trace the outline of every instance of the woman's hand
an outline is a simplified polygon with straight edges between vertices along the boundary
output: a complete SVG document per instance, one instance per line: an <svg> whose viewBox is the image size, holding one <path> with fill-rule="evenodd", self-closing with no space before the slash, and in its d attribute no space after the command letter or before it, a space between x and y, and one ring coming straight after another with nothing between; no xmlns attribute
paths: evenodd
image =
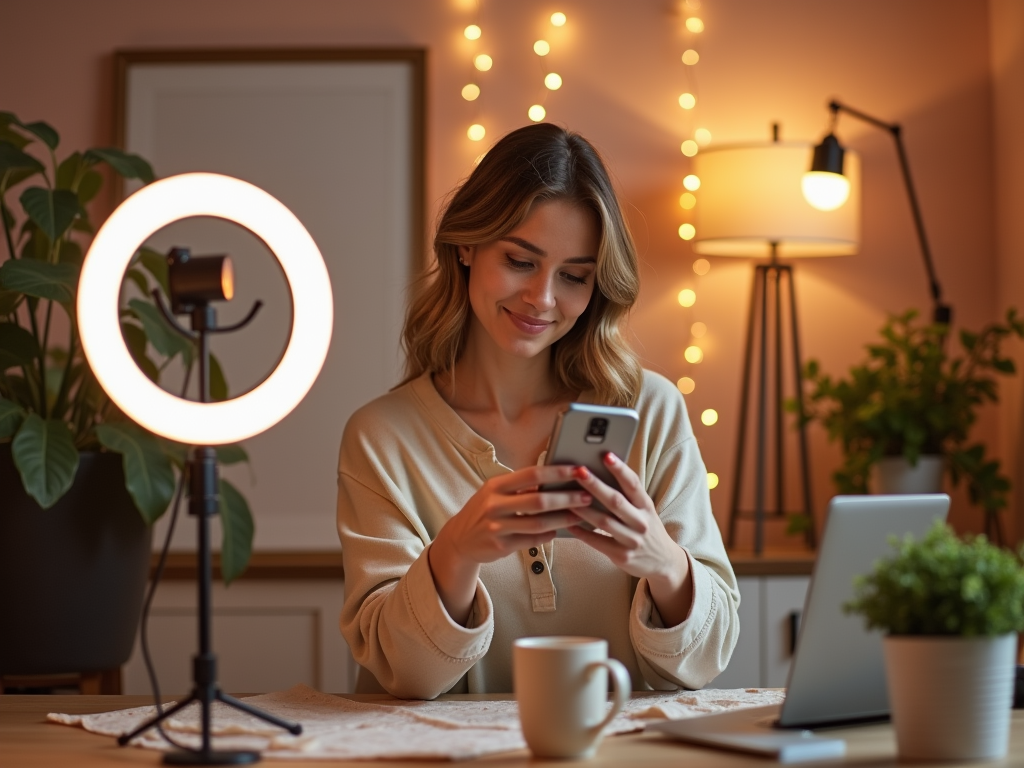
<svg viewBox="0 0 1024 768"><path fill-rule="evenodd" d="M572 466L536 466L522 469L487 480L458 513L446 522L435 538L428 553L428 560L439 595L451 619L464 625L471 608L481 564L495 561L515 551L544 544L553 539L558 529L578 524L579 518L568 509L589 506L593 500L587 491L541 491L537 488L543 484L569 481L575 478Z"/></svg>
<svg viewBox="0 0 1024 768"><path fill-rule="evenodd" d="M600 511L591 507L570 509L581 519L608 535L575 526L568 528L573 536L606 555L616 566L632 576L647 579L652 596L667 627L677 625L689 615L693 600L693 587L688 558L685 552L669 535L656 511L655 506L636 473L615 455L608 452L604 462L622 489L621 493L605 484L585 467L576 467L574 476L584 489L611 512Z"/></svg>

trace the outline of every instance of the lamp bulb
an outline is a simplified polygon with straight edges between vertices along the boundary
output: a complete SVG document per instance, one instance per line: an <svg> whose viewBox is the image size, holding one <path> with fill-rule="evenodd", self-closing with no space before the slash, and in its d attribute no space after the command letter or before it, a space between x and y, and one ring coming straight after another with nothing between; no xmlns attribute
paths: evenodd
<svg viewBox="0 0 1024 768"><path fill-rule="evenodd" d="M832 211L842 206L849 199L850 189L850 182L844 175L825 171L809 171L803 175L801 184L804 197L809 204L817 210L826 211Z"/></svg>

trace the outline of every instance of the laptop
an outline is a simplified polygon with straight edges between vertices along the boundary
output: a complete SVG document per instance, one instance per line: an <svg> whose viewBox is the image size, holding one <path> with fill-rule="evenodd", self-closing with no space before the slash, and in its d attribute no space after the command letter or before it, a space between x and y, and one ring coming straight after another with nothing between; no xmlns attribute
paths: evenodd
<svg viewBox="0 0 1024 768"><path fill-rule="evenodd" d="M750 738L759 732L767 737L771 728L807 728L856 723L887 718L890 710L886 685L881 633L866 630L862 616L844 614L842 606L854 596L854 577L870 572L876 561L892 552L888 538L910 534L920 539L937 520L945 520L950 501L946 494L906 495L836 496L829 503L825 528L805 604L787 684L787 696L781 707L763 707L654 724L650 728L685 740L709 743L709 737L733 735L734 744L715 744L743 750L742 743L786 743L786 733L752 742ZM810 734L788 734L805 745ZM784 759L783 752L755 750Z"/></svg>

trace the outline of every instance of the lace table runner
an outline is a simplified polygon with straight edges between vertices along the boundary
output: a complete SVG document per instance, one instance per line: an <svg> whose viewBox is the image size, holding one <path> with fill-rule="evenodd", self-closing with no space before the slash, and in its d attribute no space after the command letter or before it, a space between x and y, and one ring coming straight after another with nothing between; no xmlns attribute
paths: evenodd
<svg viewBox="0 0 1024 768"><path fill-rule="evenodd" d="M303 734L295 737L244 713L217 703L213 710L214 748L224 750L255 750L267 758L292 759L422 759L460 760L525 748L515 701L421 701L387 700L383 703L357 702L298 685L289 690L250 697L244 700L267 712L303 724ZM643 730L647 721L686 717L732 709L782 703L785 693L780 690L746 689L722 690L715 689L634 697L606 729L605 736ZM115 736L128 732L156 714L153 705L117 711L86 715L48 714L49 722L82 727L93 733ZM198 705L189 706L163 724L172 739L190 747L199 747ZM171 748L154 728L132 741L135 746L165 750Z"/></svg>

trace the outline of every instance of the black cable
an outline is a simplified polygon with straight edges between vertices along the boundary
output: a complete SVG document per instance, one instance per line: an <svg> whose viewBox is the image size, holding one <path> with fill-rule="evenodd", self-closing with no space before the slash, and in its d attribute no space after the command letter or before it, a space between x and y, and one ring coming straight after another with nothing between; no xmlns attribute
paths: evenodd
<svg viewBox="0 0 1024 768"><path fill-rule="evenodd" d="M180 510L180 504L186 482L188 465L186 461L182 468L173 502L170 520L155 572L145 599L140 624L140 645L155 704L157 714L162 717L163 709L159 684L155 668L150 653L148 639L148 621L151 604L165 568L166 560ZM197 753L201 751L177 742L166 733L161 722L156 722L156 729L163 739L175 748L185 751ZM191 362L186 369L181 397L185 398L192 368Z"/></svg>

